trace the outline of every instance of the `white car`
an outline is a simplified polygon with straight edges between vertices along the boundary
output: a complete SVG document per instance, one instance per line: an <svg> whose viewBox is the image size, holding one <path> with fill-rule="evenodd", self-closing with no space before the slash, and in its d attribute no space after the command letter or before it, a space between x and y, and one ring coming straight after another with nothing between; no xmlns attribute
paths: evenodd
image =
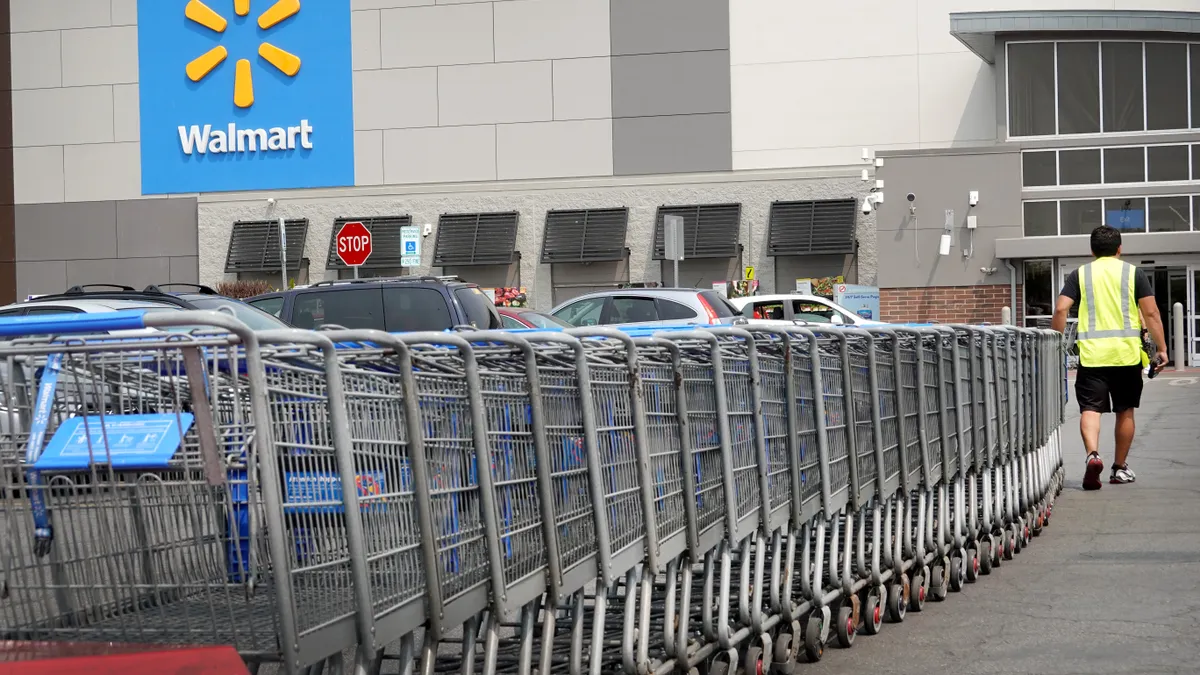
<svg viewBox="0 0 1200 675"><path fill-rule="evenodd" d="M863 326L883 325L884 322L868 319L858 315L851 310L821 296L793 294L781 294L779 295L764 295L735 298L729 300L742 314L751 323L769 324L773 323L788 324L798 321L810 323Z"/></svg>

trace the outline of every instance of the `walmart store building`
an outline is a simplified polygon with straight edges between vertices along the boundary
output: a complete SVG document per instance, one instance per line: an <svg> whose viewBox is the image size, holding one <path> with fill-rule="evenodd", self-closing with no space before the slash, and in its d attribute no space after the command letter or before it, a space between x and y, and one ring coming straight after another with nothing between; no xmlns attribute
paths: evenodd
<svg viewBox="0 0 1200 675"><path fill-rule="evenodd" d="M632 282L671 281L657 235L664 213L682 214L689 226L683 282L703 286L755 267L764 291L791 291L796 278L836 275L881 288L885 320L998 321L1001 306L1013 304L1021 321L1044 321L1062 275L1087 258L1086 232L1102 222L1124 229L1130 258L1151 270L1161 303L1184 302L1194 314L1200 239L1200 9L1196 0L858 0L833 3L751 0L0 0L11 93L0 98L12 122L0 150L0 300L82 284L280 278L277 218L287 220L287 274L304 282L347 276L330 249L338 222L364 220L376 239L365 274L448 273L491 286L525 286L540 309L587 290ZM424 226L420 268L401 267L399 227ZM863 146L886 161L861 181ZM870 192L883 179L882 203Z"/></svg>

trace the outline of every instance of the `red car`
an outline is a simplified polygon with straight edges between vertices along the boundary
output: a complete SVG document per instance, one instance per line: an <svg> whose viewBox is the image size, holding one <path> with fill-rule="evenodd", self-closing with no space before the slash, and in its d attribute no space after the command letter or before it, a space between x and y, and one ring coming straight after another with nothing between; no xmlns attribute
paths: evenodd
<svg viewBox="0 0 1200 675"><path fill-rule="evenodd" d="M500 314L503 328L508 329L550 329L573 328L570 324L550 315L529 309L505 307L497 307L498 314Z"/></svg>

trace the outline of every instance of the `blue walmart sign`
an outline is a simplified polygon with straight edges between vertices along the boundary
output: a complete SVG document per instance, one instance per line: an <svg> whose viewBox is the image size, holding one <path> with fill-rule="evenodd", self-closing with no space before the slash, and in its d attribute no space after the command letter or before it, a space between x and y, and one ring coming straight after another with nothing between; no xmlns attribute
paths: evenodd
<svg viewBox="0 0 1200 675"><path fill-rule="evenodd" d="M149 194L345 186L354 185L351 37L350 0L138 0L138 12L142 193Z"/></svg>

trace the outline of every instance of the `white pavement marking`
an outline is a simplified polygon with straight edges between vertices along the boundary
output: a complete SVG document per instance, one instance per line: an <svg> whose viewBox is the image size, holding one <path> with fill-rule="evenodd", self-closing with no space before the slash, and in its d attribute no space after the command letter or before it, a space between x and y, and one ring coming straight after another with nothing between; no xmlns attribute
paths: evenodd
<svg viewBox="0 0 1200 675"><path fill-rule="evenodd" d="M1187 386L1196 384L1198 379L1197 377L1177 377L1173 378L1169 378L1168 383L1172 386Z"/></svg>

